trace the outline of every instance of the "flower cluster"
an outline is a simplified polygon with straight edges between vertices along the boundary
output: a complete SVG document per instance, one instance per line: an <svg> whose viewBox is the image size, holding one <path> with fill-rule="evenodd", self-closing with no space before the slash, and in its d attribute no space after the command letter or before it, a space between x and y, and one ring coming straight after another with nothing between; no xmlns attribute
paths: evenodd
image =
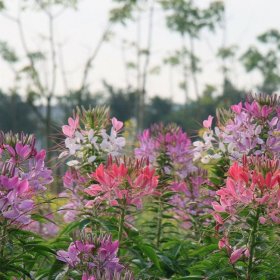
<svg viewBox="0 0 280 280"><path fill-rule="evenodd" d="M17 224L22 226L27 225L31 222L31 213L35 206L34 196L46 189L46 185L51 183L52 181L51 171L45 167L45 162L44 162L46 154L44 150L37 151L35 147L35 137L22 134L24 133L14 135L11 133L5 134L0 131L0 167L1 171L0 182L0 218L8 219L10 223Z"/></svg>
<svg viewBox="0 0 280 280"><path fill-rule="evenodd" d="M268 96L259 95L254 98L250 96L244 104L241 103L231 106L231 112L224 111L220 111L218 118L218 126L212 130L211 128L213 117L209 116L203 123L205 130L203 134L203 141L197 141L193 143L195 147L194 152L194 160L200 159L202 163L208 163L212 159L218 159L224 156L228 157L232 160L236 160L241 159L243 155L260 155L264 153L272 157L280 157L280 136L279 132L280 128L280 116L279 99L276 95Z"/></svg>
<svg viewBox="0 0 280 280"><path fill-rule="evenodd" d="M158 182L157 176L155 176L155 170L150 167L143 159L139 160L125 160L122 162L117 160L113 162L111 157L105 167L102 163L91 176L95 183L88 187L85 191L89 196L93 196L95 199L89 203L105 201L114 206L121 204L129 205L133 205L139 208L142 206L142 201L145 196L154 195Z"/></svg>
<svg viewBox="0 0 280 280"><path fill-rule="evenodd" d="M57 259L68 264L69 269L81 274L83 280L89 280L106 279L110 280L117 279L117 275L121 275L124 270L124 266L120 263L117 254L119 246L119 241L112 241L111 236L107 235L94 238L88 235L81 241L75 241L70 244L67 251L63 250L59 250L57 253Z"/></svg>
<svg viewBox="0 0 280 280"><path fill-rule="evenodd" d="M193 165L192 160L193 156L191 146L191 142L187 135L181 128L174 124L165 126L162 124L154 124L150 129L146 129L139 137L139 147L135 149L135 155L138 157L147 157L152 164L158 167L159 163L162 159L162 157L167 157L166 161L163 167L166 174L171 174L182 179L192 172L196 171L196 167Z"/></svg>
<svg viewBox="0 0 280 280"><path fill-rule="evenodd" d="M95 108L97 109L78 111L75 117L68 119L68 125L64 125L62 128L63 133L66 137L64 142L66 150L65 150L60 154L60 158L67 157L72 159L66 163L69 166L73 166L78 169L94 164L97 165L104 161L110 155L115 157L120 156L125 145L125 138L118 135L124 124L115 118L111 118L111 129L109 129L110 120L109 118L108 109L104 108ZM111 132L108 134L108 129Z"/></svg>
<svg viewBox="0 0 280 280"><path fill-rule="evenodd" d="M70 170L66 171L66 172L63 178L63 182L65 190L61 193L60 192L60 197L63 198L67 199L68 203L67 203L60 208L60 213L63 214L64 221L68 223L68 222L72 222L76 220L78 215L80 214L84 207L84 206L87 202L87 201L84 197L84 185L86 184L87 180L87 179L80 175L80 174L76 169L72 168Z"/></svg>
<svg viewBox="0 0 280 280"><path fill-rule="evenodd" d="M175 214L175 218L179 221L182 228L184 229L188 229L194 226L199 226L193 223L199 223L201 218L205 223L204 215L210 213L212 208L211 205L214 199L215 191L207 190L205 187L206 184L211 184L207 178L207 172L200 169L198 171L191 174L188 178L183 181L179 182L175 182L170 185L171 190L176 192L171 198L169 202L173 206L171 211Z"/></svg>
<svg viewBox="0 0 280 280"><path fill-rule="evenodd" d="M233 250L229 243L230 233L233 229L234 225L238 225L242 224L242 229L251 228L246 218L253 216L256 224L280 224L280 178L279 161L263 156L252 156L248 158L244 156L242 165L237 162L233 163L228 172L228 177L226 181L226 186L215 192L219 197L219 202L213 202L212 204L215 211L213 215L217 223L217 229L222 229L223 237L219 243L220 248L226 247L230 254L230 261L233 263L241 257L250 255L249 244L243 244L243 246Z"/></svg>

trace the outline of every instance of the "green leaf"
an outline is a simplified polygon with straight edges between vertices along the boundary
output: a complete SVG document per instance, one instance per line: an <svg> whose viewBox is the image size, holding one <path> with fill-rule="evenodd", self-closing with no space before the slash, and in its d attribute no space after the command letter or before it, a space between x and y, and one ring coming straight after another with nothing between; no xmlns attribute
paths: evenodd
<svg viewBox="0 0 280 280"><path fill-rule="evenodd" d="M58 237L60 237L71 232L74 229L79 227L80 223L80 221L75 221L77 222L73 222L67 225L60 233Z"/></svg>
<svg viewBox="0 0 280 280"><path fill-rule="evenodd" d="M149 245L145 244L140 244L139 247L144 254L145 255L150 259L159 270L162 270L160 265L160 261L153 247Z"/></svg>

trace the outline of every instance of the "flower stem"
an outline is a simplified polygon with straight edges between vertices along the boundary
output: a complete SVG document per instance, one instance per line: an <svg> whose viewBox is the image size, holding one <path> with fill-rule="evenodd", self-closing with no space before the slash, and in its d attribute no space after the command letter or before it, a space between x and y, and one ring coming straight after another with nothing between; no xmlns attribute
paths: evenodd
<svg viewBox="0 0 280 280"><path fill-rule="evenodd" d="M121 209L121 213L119 223L118 238L119 243L121 243L123 233L124 223L126 208L124 204L123 207Z"/></svg>
<svg viewBox="0 0 280 280"><path fill-rule="evenodd" d="M260 208L258 208L257 211L254 222L253 227L251 233L249 248L250 255L249 260L248 268L247 273L247 280L253 279L251 277L251 273L253 269L253 262L255 251L256 241L257 233L258 229L260 212Z"/></svg>
<svg viewBox="0 0 280 280"><path fill-rule="evenodd" d="M0 238L1 241L0 246L0 257L3 258L4 258L4 252L6 244L6 226L5 224L0 226L2 227Z"/></svg>
<svg viewBox="0 0 280 280"><path fill-rule="evenodd" d="M159 248L160 244L161 237L162 231L162 201L160 196L159 201L158 211L157 220L157 228L156 243L156 247Z"/></svg>

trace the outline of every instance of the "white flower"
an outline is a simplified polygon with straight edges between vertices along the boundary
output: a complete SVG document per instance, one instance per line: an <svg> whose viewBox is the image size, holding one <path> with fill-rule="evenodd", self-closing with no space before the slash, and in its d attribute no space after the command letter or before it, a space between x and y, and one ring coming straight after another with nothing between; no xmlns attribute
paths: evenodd
<svg viewBox="0 0 280 280"><path fill-rule="evenodd" d="M262 129L261 125L258 125L255 129L255 134L256 136L260 134L262 130Z"/></svg>
<svg viewBox="0 0 280 280"><path fill-rule="evenodd" d="M205 164L209 163L210 159L210 156L208 155L204 155L206 156L202 157L201 162Z"/></svg>
<svg viewBox="0 0 280 280"><path fill-rule="evenodd" d="M117 133L112 127L111 132L111 133L109 136L104 129L103 131L102 129L101 133L103 140L101 144L100 145L101 149L106 152L112 156L119 156L122 150L122 149L125 145L125 138L123 137L117 137Z"/></svg>
<svg viewBox="0 0 280 280"><path fill-rule="evenodd" d="M203 148L204 144L202 141L195 141L194 143L193 141L193 146L201 148Z"/></svg>
<svg viewBox="0 0 280 280"><path fill-rule="evenodd" d="M75 138L77 143L80 143L84 141L84 136L78 131L76 131L75 134Z"/></svg>
<svg viewBox="0 0 280 280"><path fill-rule="evenodd" d="M88 159L88 163L91 163L95 161L96 160L96 156L90 156Z"/></svg>
<svg viewBox="0 0 280 280"><path fill-rule="evenodd" d="M66 165L70 166L74 166L79 165L79 161L75 160L72 160L66 163L68 164Z"/></svg>
<svg viewBox="0 0 280 280"><path fill-rule="evenodd" d="M229 154L233 154L234 152L235 147L234 143L229 143L228 148L227 146Z"/></svg>
<svg viewBox="0 0 280 280"><path fill-rule="evenodd" d="M94 130L92 129L90 129L88 133L88 139L91 144L93 144L96 150L100 150L99 149L97 142L98 138L97 136L94 136Z"/></svg>
<svg viewBox="0 0 280 280"><path fill-rule="evenodd" d="M81 147L81 145L76 143L76 139L74 138L66 138L65 140L65 144L66 148L70 149L69 150L69 154L72 155L74 155L78 149L79 150Z"/></svg>
<svg viewBox="0 0 280 280"><path fill-rule="evenodd" d="M201 153L199 152L194 152L193 162L194 161L195 161L199 159L200 157L201 159Z"/></svg>
<svg viewBox="0 0 280 280"><path fill-rule="evenodd" d="M68 151L64 151L60 153L58 157L58 159L60 159L68 155L69 154Z"/></svg>
<svg viewBox="0 0 280 280"><path fill-rule="evenodd" d="M220 136L220 132L221 133L219 128L217 127L214 128L215 133L217 136L218 138Z"/></svg>
<svg viewBox="0 0 280 280"><path fill-rule="evenodd" d="M226 150L225 146L223 142L219 142L219 148L222 152L226 152Z"/></svg>
<svg viewBox="0 0 280 280"><path fill-rule="evenodd" d="M222 157L221 154L217 153L218 154L211 155L211 159L220 159Z"/></svg>
<svg viewBox="0 0 280 280"><path fill-rule="evenodd" d="M203 137L205 144L206 145L210 147L212 147L212 141L214 140L213 136L213 132L211 131L210 133L206 132L203 134Z"/></svg>

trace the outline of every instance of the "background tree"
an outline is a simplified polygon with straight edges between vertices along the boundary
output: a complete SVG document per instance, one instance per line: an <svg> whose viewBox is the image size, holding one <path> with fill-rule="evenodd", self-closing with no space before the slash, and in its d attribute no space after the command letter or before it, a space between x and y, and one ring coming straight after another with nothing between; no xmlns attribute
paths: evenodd
<svg viewBox="0 0 280 280"><path fill-rule="evenodd" d="M262 83L256 86L258 89L264 92L271 93L275 91L279 88L280 84L280 65L279 67L280 59L280 35L279 31L275 29L271 29L257 37L258 44L260 42L260 49L255 46L250 47L242 56L241 59L247 72L252 72L254 71L260 73L262 78Z"/></svg>
<svg viewBox="0 0 280 280"><path fill-rule="evenodd" d="M196 55L195 41L200 39L200 34L203 29L214 31L221 20L224 7L222 2L212 2L207 8L201 8L191 0L160 0L162 7L167 11L166 22L169 29L176 32L181 36L182 42L181 51L177 52L177 53L184 58L178 60L183 62L183 69L184 77L183 86L185 93L187 102L189 98L188 87L189 82L188 71L190 71L190 75L192 79L196 98L199 98L199 91L197 78L196 74L199 70L198 63L198 59Z"/></svg>

